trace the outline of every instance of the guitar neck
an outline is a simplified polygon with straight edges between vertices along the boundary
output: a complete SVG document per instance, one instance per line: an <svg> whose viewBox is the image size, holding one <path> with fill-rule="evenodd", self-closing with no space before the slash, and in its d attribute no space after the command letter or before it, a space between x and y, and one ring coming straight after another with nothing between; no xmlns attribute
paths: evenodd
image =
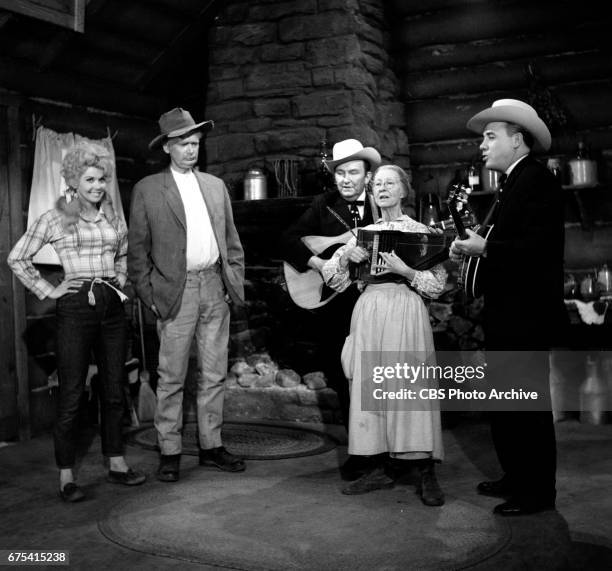
<svg viewBox="0 0 612 571"><path fill-rule="evenodd" d="M454 203L449 203L448 206L455 229L458 236L461 240L468 238L468 234L467 233L461 216L455 207Z"/></svg>

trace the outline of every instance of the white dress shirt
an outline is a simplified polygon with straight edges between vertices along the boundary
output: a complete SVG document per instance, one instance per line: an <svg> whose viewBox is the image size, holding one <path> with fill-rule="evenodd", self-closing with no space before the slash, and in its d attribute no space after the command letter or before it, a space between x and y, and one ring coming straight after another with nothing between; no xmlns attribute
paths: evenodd
<svg viewBox="0 0 612 571"><path fill-rule="evenodd" d="M172 174L177 185L184 207L186 218L186 234L187 240L186 253L187 271L195 271L209 267L216 263L219 257L219 249L213 231L206 204L196 177L193 171L183 174L171 168Z"/></svg>

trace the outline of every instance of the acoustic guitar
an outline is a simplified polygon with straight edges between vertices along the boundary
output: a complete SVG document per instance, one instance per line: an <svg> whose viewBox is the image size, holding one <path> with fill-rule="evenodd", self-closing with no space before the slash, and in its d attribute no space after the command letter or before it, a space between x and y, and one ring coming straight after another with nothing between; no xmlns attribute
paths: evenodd
<svg viewBox="0 0 612 571"><path fill-rule="evenodd" d="M482 295L482 286L481 257L477 256L463 256L459 266L458 285L465 293L469 300L476 299ZM468 238L464 221L467 218L474 218L469 212L467 199L470 189L462 185L453 185L450 192L447 200L447 204L459 239L463 240ZM474 225L473 230L487 240L494 226L485 224L481 225ZM488 220L490 216L485 217Z"/></svg>
<svg viewBox="0 0 612 571"><path fill-rule="evenodd" d="M295 304L304 309L314 309L322 307L331 301L339 292L332 292L325 284L321 275L317 270L309 269L303 272L297 271L292 265L285 261L283 265L284 278L288 293ZM306 236L301 239L313 254L328 260L339 247L349 242L352 237L356 237L359 228L334 236ZM432 225L436 228L455 231L455 223L452 217Z"/></svg>

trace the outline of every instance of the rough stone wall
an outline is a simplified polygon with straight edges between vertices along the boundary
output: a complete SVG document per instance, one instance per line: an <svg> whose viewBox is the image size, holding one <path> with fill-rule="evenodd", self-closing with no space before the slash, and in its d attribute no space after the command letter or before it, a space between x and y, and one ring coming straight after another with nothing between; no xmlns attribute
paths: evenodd
<svg viewBox="0 0 612 571"><path fill-rule="evenodd" d="M225 179L236 199L242 198L241 185L244 174L251 163L258 162L272 172L272 160L279 158L291 158L299 161L301 187L299 193L303 195L315 194L318 190L313 183L321 138L326 138L330 147L336 141L352 137L377 148L386 160L408 167L408 141L406 136L403 104L399 101L399 83L388 54L388 36L382 0L327 0L249 1L233 0L226 5L210 33L210 76L206 110L208 118L215 120L215 128L206 139L207 170Z"/></svg>

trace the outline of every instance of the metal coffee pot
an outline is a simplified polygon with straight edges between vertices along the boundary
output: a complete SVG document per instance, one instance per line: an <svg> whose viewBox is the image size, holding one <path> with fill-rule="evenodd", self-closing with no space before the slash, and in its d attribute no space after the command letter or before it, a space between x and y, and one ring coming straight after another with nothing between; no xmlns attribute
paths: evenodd
<svg viewBox="0 0 612 571"><path fill-rule="evenodd" d="M254 165L247 170L243 181L244 193L244 200L255 200L267 198L267 179L263 169Z"/></svg>

